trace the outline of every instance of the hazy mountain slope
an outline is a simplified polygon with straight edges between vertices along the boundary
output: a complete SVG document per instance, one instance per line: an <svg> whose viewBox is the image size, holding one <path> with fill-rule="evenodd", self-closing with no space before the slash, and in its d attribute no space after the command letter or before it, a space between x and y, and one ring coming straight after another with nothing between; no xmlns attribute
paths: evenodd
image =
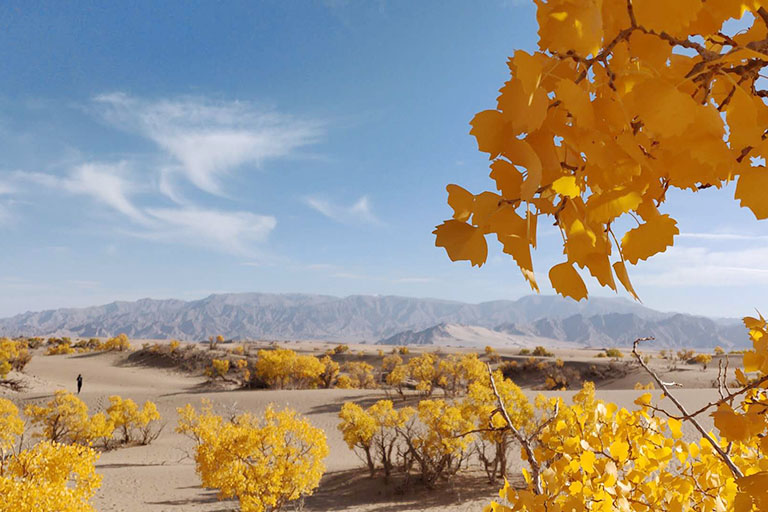
<svg viewBox="0 0 768 512"><path fill-rule="evenodd" d="M400 333L378 342L379 344L396 345L409 345L413 344L422 345L453 346L475 347L481 350L486 346L503 347L533 348L537 345L558 346L572 346L576 344L527 335L513 334L481 327L456 324L440 324L418 332L410 330Z"/></svg>
<svg viewBox="0 0 768 512"><path fill-rule="evenodd" d="M579 303L553 296L528 296L515 301L497 301L475 304L441 300L388 296L351 296L342 298L322 295L245 293L215 295L192 301L143 299L135 302L119 302L86 308L30 312L0 320L0 335L44 335L107 336L123 332L134 338L176 338L186 340L200 340L218 334L237 339L314 339L376 341L410 330L416 332L442 324L469 325L513 334L587 343L606 342L623 334L638 332L650 322L664 326L665 332L678 333L685 329L683 318L691 323L687 328L704 336L715 322L703 323L695 317L658 312L624 299L593 298Z"/></svg>

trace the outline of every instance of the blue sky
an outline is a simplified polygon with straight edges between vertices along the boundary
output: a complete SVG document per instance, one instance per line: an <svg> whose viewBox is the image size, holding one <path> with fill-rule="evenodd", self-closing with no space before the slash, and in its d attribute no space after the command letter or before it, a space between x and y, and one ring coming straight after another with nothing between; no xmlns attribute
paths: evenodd
<svg viewBox="0 0 768 512"><path fill-rule="evenodd" d="M533 50L537 41L533 5L522 1L471 2L351 1L310 2L77 2L4 2L0 9L0 273L0 316L62 306L81 306L146 297L194 299L211 293L244 291L349 294L392 294L477 301L519 297L530 292L512 261L492 244L488 264L480 269L451 261L434 243L432 228L450 215L444 186L456 182L477 193L490 188L486 156L478 152L467 123L476 112L494 106L497 91L507 76L506 58L518 48ZM664 211L678 218L681 234L674 249L630 270L636 289L649 307L722 316L742 316L758 308L768 312L768 225L739 210L731 189L672 194ZM558 233L543 231L534 263L544 293L548 293L546 270L562 259ZM592 294L614 295L591 282Z"/></svg>

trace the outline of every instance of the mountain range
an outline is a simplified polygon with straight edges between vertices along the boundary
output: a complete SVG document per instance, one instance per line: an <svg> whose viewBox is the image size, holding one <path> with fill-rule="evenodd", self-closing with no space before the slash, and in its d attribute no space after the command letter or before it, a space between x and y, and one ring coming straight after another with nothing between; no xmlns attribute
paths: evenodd
<svg viewBox="0 0 768 512"><path fill-rule="evenodd" d="M392 296L360 296L336 297L327 295L239 293L213 295L194 301L144 299L84 308L70 308L25 313L0 320L0 336L35 336L66 335L84 337L110 336L123 332L132 338L202 340L219 333L230 339L315 340L401 344L424 344L477 345L488 339L488 344L515 345L538 340L590 346L622 346L641 336L656 336L659 346L712 347L719 344L724 347L747 346L746 332L737 319L715 319L685 314L660 312L622 298L591 298L587 301L577 302L556 296L533 295L514 300L502 300L473 304L453 301Z"/></svg>

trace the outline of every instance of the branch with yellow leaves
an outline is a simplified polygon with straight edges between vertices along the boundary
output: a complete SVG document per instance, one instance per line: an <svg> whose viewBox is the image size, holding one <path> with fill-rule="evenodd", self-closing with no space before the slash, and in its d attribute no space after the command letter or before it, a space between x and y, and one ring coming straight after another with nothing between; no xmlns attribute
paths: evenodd
<svg viewBox="0 0 768 512"><path fill-rule="evenodd" d="M491 387L499 407L491 413L490 423L492 424L494 414L501 414L507 426L500 430L509 430L525 451L527 460L531 468L531 477L533 484L533 490L535 494L543 494L540 475L541 473L541 468L536 458L533 450L532 443L541 432L545 428L557 417L559 410L559 400L556 404L552 415L543 422L537 428L531 435L526 437L514 425L498 391L490 364L487 364Z"/></svg>
<svg viewBox="0 0 768 512"><path fill-rule="evenodd" d="M649 375L651 376L664 392L665 396L669 398L681 413L682 415L675 419L685 420L691 422L705 440L706 439L731 471L736 478L740 478L744 476L743 472L738 468L731 458L693 416L716 404L711 404L702 410L698 411L694 414L689 413L683 405L670 391L668 387L653 370L649 368L637 351L638 344L643 341L651 341L656 339L653 337L637 338L633 343L633 348L632 352L638 362ZM747 390L745 389L733 394L735 396Z"/></svg>

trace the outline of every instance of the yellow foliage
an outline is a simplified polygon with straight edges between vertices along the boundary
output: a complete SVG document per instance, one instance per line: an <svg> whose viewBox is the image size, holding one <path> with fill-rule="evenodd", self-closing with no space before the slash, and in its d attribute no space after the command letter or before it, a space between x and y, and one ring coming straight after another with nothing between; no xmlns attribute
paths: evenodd
<svg viewBox="0 0 768 512"><path fill-rule="evenodd" d="M406 410L399 412L394 410L392 402L388 400L380 400L365 410L355 403L347 402L343 405L339 415L341 422L337 428L342 432L344 440L350 449L359 451L369 470L370 477L374 476L377 459L388 477L393 467L393 450L397 441L397 428L401 428L409 418L410 411Z"/></svg>
<svg viewBox="0 0 768 512"><path fill-rule="evenodd" d="M157 409L156 404L151 401L146 401L140 410L136 403L131 399L124 399L117 395L109 396L110 405L106 412L115 429L121 432L123 443L138 441L144 444L148 444L153 438L152 426L160 419L160 415Z"/></svg>
<svg viewBox="0 0 768 512"><path fill-rule="evenodd" d="M319 360L323 366L323 371L319 377L323 387L327 389L333 387L334 383L335 383L339 373L340 365L331 359L330 355L326 355Z"/></svg>
<svg viewBox="0 0 768 512"><path fill-rule="evenodd" d="M12 369L17 371L23 369L31 357L28 350L28 345L26 341L21 341L11 340L7 338L0 338L0 379L4 379Z"/></svg>
<svg viewBox="0 0 768 512"><path fill-rule="evenodd" d="M64 342L49 346L46 352L46 355L53 355L70 354L76 352L69 342Z"/></svg>
<svg viewBox="0 0 768 512"><path fill-rule="evenodd" d="M59 444L51 441L44 441L31 448L11 457L0 465L0 512L37 512L54 510L58 512L94 512L94 508L88 502L101 483L101 476L95 473L94 464L98 457L94 450L85 446Z"/></svg>
<svg viewBox="0 0 768 512"><path fill-rule="evenodd" d="M279 389L290 388L300 389L317 387L321 375L326 367L317 357L306 355L300 355L289 349L276 349L274 350L259 350L257 354L257 360L255 364L256 375L270 387Z"/></svg>
<svg viewBox="0 0 768 512"><path fill-rule="evenodd" d="M205 370L205 374L213 379L222 378L226 377L227 373L229 372L230 366L230 360L225 360L213 359L210 367Z"/></svg>
<svg viewBox="0 0 768 512"><path fill-rule="evenodd" d="M455 396L460 393L466 392L470 383L475 382L488 382L485 364L480 361L476 353L468 353L463 355L453 354L439 361L438 365L437 374L438 385L450 396Z"/></svg>
<svg viewBox="0 0 768 512"><path fill-rule="evenodd" d="M468 451L474 435L461 435L467 433L474 427L471 419L467 417L461 407L449 403L443 400L421 400L416 409L405 407L400 414L409 419L398 430L403 437L407 446L418 465L422 482L429 487L433 487L440 478L450 477L458 471L468 455Z"/></svg>
<svg viewBox="0 0 768 512"><path fill-rule="evenodd" d="M25 414L29 419L32 425L37 425L43 429L37 435L53 442L86 444L105 432L97 432L91 428L87 405L74 395L64 390L57 390L52 399L43 406L29 404L25 409Z"/></svg>
<svg viewBox="0 0 768 512"><path fill-rule="evenodd" d="M452 217L435 228L435 245L444 247L451 260L466 260L478 267L486 262L488 251L486 236L491 234L514 259L531 288L538 291L530 250L536 247L538 217L550 217L562 236L565 259L549 269L550 283L559 294L579 300L588 296L584 277L591 275L600 285L616 290L619 283L636 298L626 268L672 247L679 230L675 219L660 210L670 189L699 190L736 181L735 198L759 219L768 219L768 170L764 164L768 151L764 138L768 108L758 72L768 60L764 45L768 16L763 2L727 0L718 1L605 0L599 1L537 0L538 52L515 51L507 64L511 74L491 108L478 113L470 122L479 151L489 154L492 191L471 192L455 184L446 186ZM737 34L722 25L731 18L741 19Z"/></svg>
<svg viewBox="0 0 768 512"><path fill-rule="evenodd" d="M358 361L344 363L344 369L349 376L349 387L354 388L361 389L376 388L376 382L373 373L374 367L366 362Z"/></svg>
<svg viewBox="0 0 768 512"><path fill-rule="evenodd" d="M23 421L19 418L18 409L11 401L4 398L0 398L0 462L4 459L6 454L12 449L17 437L23 433L24 427Z"/></svg>
<svg viewBox="0 0 768 512"><path fill-rule="evenodd" d="M408 375L416 381L416 388L422 395L427 397L431 395L438 380L437 359L433 354L425 353L409 360L407 364Z"/></svg>
<svg viewBox="0 0 768 512"><path fill-rule="evenodd" d="M112 338L110 338L98 349L105 351L123 351L130 350L131 346L128 338L126 334L122 333Z"/></svg>
<svg viewBox="0 0 768 512"><path fill-rule="evenodd" d="M329 453L324 432L290 409L277 411L270 405L261 418L247 413L239 415L228 421L213 413L211 403L204 401L201 413L197 412L191 405L178 409L179 419L177 431L186 434L195 439L197 445L195 457L196 467L204 487L219 489L219 499L237 497L242 512L260 512L268 510L279 510L288 502L311 494L318 485L325 468L322 461Z"/></svg>

